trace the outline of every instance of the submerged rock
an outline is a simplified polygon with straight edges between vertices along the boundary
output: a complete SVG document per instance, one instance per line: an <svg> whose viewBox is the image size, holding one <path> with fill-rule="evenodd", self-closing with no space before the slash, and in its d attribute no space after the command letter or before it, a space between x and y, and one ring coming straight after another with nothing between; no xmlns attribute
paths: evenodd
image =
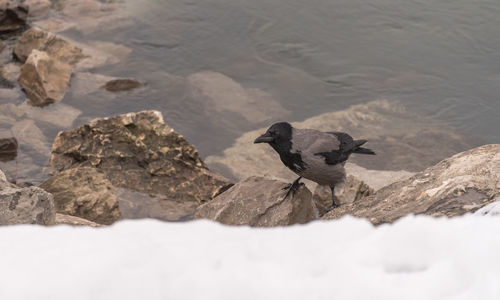
<svg viewBox="0 0 500 300"><path fill-rule="evenodd" d="M220 115L221 112L225 112L238 114L248 122L253 123L261 123L278 117L282 118L290 113L268 94L257 89L253 89L245 88L230 78L220 73L208 71L204 71L190 75L187 77L190 94L194 101L204 107L203 111L213 111L218 112L213 115Z"/></svg>
<svg viewBox="0 0 500 300"><path fill-rule="evenodd" d="M473 212L490 203L500 200L500 145L485 145L450 157L408 179L397 182L378 191L373 195L348 205L339 207L326 214L322 219L336 219L347 214L365 218L376 224L391 222L408 214L424 214L432 216L446 216L450 217L460 215L469 212Z"/></svg>
<svg viewBox="0 0 500 300"><path fill-rule="evenodd" d="M112 92L116 92L125 91L131 90L141 86L143 84L136 80L130 79L125 79L120 78L118 79L114 79L109 81L105 83L102 87L108 91Z"/></svg>
<svg viewBox="0 0 500 300"><path fill-rule="evenodd" d="M200 158L196 149L170 127L164 123L161 113L157 111L144 111L136 113L130 113L109 118L96 119L87 124L70 131L60 132L55 139L49 164L60 171L78 167L94 167L100 170L114 186L154 195L162 196L179 201L193 202L200 204L208 201L229 187L231 183L221 176L211 172Z"/></svg>
<svg viewBox="0 0 500 300"><path fill-rule="evenodd" d="M18 143L16 138L9 133L4 131L0 131L0 161L4 162L9 161L15 159L17 155Z"/></svg>
<svg viewBox="0 0 500 300"><path fill-rule="evenodd" d="M7 182L5 175L0 170L0 225L27 224L33 224L52 225L55 221L55 210L52 195L40 188L36 187L32 187L20 188Z"/></svg>
<svg viewBox="0 0 500 300"><path fill-rule="evenodd" d="M213 220L230 225L246 225L263 227L276 226L282 226L309 222L315 218L315 209L312 199L311 192L302 184L292 197L292 194L285 198L286 192L283 188L287 185L287 183L275 180L258 177L250 177L245 180L236 184L228 190L220 195L210 202L203 205L198 208L195 214L196 219L204 218Z"/></svg>
<svg viewBox="0 0 500 300"><path fill-rule="evenodd" d="M21 68L21 74L19 78L19 82L25 91L30 100L30 103L35 106L43 106L58 101L62 100L68 87L72 71L71 65L50 57L47 52L33 50L26 61L26 62Z"/></svg>
<svg viewBox="0 0 500 300"><path fill-rule="evenodd" d="M54 200L56 212L78 217L101 224L111 224L122 218L120 211L116 194L112 190L113 186L103 173L94 168L87 167L69 169L56 174L39 186L49 192L54 196Z"/></svg>
<svg viewBox="0 0 500 300"><path fill-rule="evenodd" d="M29 18L32 19L38 19L48 17L51 6L51 1L49 0L24 0L24 5L28 7L29 12L28 13Z"/></svg>

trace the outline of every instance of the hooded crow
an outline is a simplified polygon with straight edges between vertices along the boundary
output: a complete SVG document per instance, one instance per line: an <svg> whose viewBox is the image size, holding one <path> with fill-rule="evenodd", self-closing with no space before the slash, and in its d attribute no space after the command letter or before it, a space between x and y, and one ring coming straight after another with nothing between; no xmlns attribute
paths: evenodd
<svg viewBox="0 0 500 300"><path fill-rule="evenodd" d="M322 132L311 129L300 129L294 128L287 122L274 123L263 135L261 135L253 143L267 143L278 153L283 164L300 176L294 182L286 187L288 190L287 197L291 190L293 192L298 188L300 179L303 177L319 184L330 186L332 194L332 208L336 207L334 192L335 186L345 180L345 173L344 166L346 161L352 153L375 155L375 151L361 147L367 140L355 140L348 134L341 132Z"/></svg>

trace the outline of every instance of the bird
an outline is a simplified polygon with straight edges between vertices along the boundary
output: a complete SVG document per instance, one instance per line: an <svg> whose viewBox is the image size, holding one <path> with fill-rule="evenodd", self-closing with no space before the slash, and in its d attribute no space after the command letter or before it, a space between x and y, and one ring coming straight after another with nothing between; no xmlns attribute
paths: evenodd
<svg viewBox="0 0 500 300"><path fill-rule="evenodd" d="M300 185L300 179L305 178L315 182L321 185L325 185L330 187L332 195L332 205L328 210L336 208L335 196L334 191L336 185L344 181L346 176L344 166L351 153L373 155L377 154L372 150L362 147L367 141L363 139L355 140L348 134L343 132L323 132L312 129L301 129L295 128L287 122L279 122L270 126L266 132L255 139L254 143L268 143L278 154L283 164L300 177L284 188L288 190L285 196L286 198L291 191L293 194Z"/></svg>

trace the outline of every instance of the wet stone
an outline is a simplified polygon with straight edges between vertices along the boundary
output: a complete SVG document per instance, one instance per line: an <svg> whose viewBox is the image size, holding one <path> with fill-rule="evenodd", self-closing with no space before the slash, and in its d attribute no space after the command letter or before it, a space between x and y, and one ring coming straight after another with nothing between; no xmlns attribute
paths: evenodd
<svg viewBox="0 0 500 300"><path fill-rule="evenodd" d="M102 87L108 91L113 92L127 91L130 90L140 87L142 84L139 82L135 80L131 79L115 79L107 82L106 83L106 84Z"/></svg>

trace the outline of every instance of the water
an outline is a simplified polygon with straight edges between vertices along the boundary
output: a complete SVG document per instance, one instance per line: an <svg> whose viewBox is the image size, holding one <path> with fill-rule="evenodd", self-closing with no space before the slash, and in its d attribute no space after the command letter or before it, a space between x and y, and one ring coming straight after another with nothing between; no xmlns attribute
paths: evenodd
<svg viewBox="0 0 500 300"><path fill-rule="evenodd" d="M166 0L125 0L122 4L132 20L131 25L114 30L100 30L86 35L71 29L63 34L77 40L101 40L123 45L133 51L122 63L92 70L96 73L134 78L147 83L146 88L109 99L98 93L78 97L69 92L63 102L84 111L74 125L82 124L90 118L146 109L156 109L164 112L166 121L199 149L203 157L220 152L231 145L236 137L246 131L266 126L274 120L302 120L320 113L345 109L351 105L379 99L397 100L410 110L429 116L489 143L498 143L500 136L500 98L500 3L496 0L442 0L438 1L408 0L314 0L310 1L288 0L208 0L202 1ZM187 77L201 71L218 72L227 76L246 89L257 89L283 107L266 121L242 120L240 114L219 109L209 110L203 100L194 99ZM50 128L45 131L50 140L57 130Z"/></svg>

